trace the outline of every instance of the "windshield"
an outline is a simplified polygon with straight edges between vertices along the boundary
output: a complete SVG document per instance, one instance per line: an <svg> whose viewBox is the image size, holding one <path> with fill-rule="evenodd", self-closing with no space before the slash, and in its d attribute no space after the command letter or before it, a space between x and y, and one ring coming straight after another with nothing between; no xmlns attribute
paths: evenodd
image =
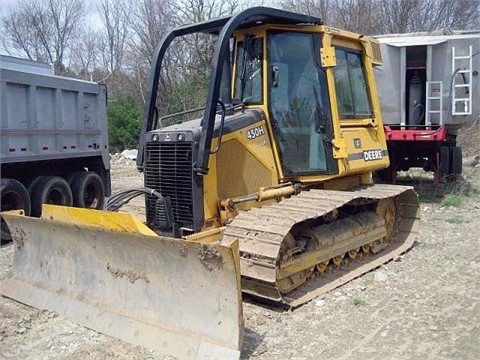
<svg viewBox="0 0 480 360"><path fill-rule="evenodd" d="M334 171L335 163L332 158L332 151L329 144L332 134L332 127L326 73L318 63L318 55L320 51L320 37L316 34L293 32L270 32L268 36L268 59L271 70L271 76L269 90L269 102L272 121L276 136L284 173L288 175L293 174L326 173Z"/></svg>

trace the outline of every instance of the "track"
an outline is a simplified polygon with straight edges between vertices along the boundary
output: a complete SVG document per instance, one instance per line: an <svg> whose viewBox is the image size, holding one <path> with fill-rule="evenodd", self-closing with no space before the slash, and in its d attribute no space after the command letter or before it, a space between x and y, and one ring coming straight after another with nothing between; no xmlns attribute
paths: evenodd
<svg viewBox="0 0 480 360"><path fill-rule="evenodd" d="M225 228L224 239L228 241L238 237L240 244L242 287L243 291L260 298L294 307L298 306L375 268L408 250L412 245L417 233L419 204L417 196L412 187L389 185L374 185L352 191L314 190L306 191L273 205L257 208L241 213Z"/></svg>

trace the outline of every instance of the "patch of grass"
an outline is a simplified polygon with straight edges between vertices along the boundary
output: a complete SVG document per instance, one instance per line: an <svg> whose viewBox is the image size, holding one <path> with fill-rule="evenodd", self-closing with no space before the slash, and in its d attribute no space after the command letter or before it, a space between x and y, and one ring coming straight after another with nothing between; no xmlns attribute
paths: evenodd
<svg viewBox="0 0 480 360"><path fill-rule="evenodd" d="M445 183L445 195L441 202L441 206L447 206L458 207L467 199L477 194L478 194L478 190L473 187L471 183L462 179L458 179L455 181Z"/></svg>
<svg viewBox="0 0 480 360"><path fill-rule="evenodd" d="M454 179L452 178L440 184L437 189L433 184L433 181L413 181L407 185L413 185L419 196L421 202L432 203L439 203L443 206L447 206L458 207L462 205L465 200L478 194L479 192L470 181L460 178Z"/></svg>
<svg viewBox="0 0 480 360"><path fill-rule="evenodd" d="M441 204L442 206L451 207L458 207L461 205L465 198L465 196L455 194L451 194L446 196L442 199Z"/></svg>
<svg viewBox="0 0 480 360"><path fill-rule="evenodd" d="M458 216L455 216L451 218L446 220L448 222L446 223L455 224L460 224L464 222L463 218L462 218Z"/></svg>
<svg viewBox="0 0 480 360"><path fill-rule="evenodd" d="M436 188L434 185L433 173L424 171L421 169L415 168L398 175L397 182L400 185L406 185L413 186L418 195L421 202L428 203L440 203L444 206L459 206L468 198L478 195L480 191L474 185L471 181L460 176L447 176L443 182L441 182Z"/></svg>
<svg viewBox="0 0 480 360"><path fill-rule="evenodd" d="M461 194L459 193L469 196L471 196L475 194L478 194L478 189L475 188L472 184L472 183L462 178L460 179L455 179L446 182L445 187L445 191L451 193L456 193Z"/></svg>
<svg viewBox="0 0 480 360"><path fill-rule="evenodd" d="M353 305L358 307L364 305L365 303L365 301L364 300L359 298L355 298L353 301Z"/></svg>
<svg viewBox="0 0 480 360"><path fill-rule="evenodd" d="M424 191L420 191L416 190L419 196L419 198L421 202L430 203L437 203L438 201L438 194L433 190ZM415 187L416 189L418 188L416 187Z"/></svg>

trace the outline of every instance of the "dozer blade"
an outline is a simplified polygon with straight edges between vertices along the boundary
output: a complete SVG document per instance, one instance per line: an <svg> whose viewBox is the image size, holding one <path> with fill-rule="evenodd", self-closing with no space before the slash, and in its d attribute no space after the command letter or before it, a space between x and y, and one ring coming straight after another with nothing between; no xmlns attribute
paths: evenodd
<svg viewBox="0 0 480 360"><path fill-rule="evenodd" d="M130 214L44 205L41 218L24 217L17 212L1 213L11 230L15 248L12 270L1 291L3 295L36 308L54 311L84 326L131 343L144 346L183 359L239 359L243 333L243 324L238 247L237 241L224 245L202 243L158 236Z"/></svg>

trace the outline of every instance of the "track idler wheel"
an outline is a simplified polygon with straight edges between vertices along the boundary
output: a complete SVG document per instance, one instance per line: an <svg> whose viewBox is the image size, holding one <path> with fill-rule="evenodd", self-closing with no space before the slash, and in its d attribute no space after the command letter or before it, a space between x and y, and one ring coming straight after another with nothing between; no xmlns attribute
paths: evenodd
<svg viewBox="0 0 480 360"><path fill-rule="evenodd" d="M332 261L334 265L339 266L340 266L344 258L345 254L340 254L342 255L338 255L332 258Z"/></svg>
<svg viewBox="0 0 480 360"><path fill-rule="evenodd" d="M321 274L323 274L326 270L329 264L329 260L328 260L317 264L316 267L317 271Z"/></svg>
<svg viewBox="0 0 480 360"><path fill-rule="evenodd" d="M291 291L306 282L309 277L313 274L315 268L313 266L312 268L304 270L282 279L278 280L277 283L278 290L282 293L287 293Z"/></svg>
<svg viewBox="0 0 480 360"><path fill-rule="evenodd" d="M385 222L385 226L387 235L384 240L388 240L394 235L396 224L396 218L397 214L395 200L392 198L386 198L380 200L377 205L376 214L383 218Z"/></svg>
<svg viewBox="0 0 480 360"><path fill-rule="evenodd" d="M347 252L349 258L353 260L357 257L359 250L359 248L355 248L357 249L353 249L349 251L348 250L348 254Z"/></svg>

